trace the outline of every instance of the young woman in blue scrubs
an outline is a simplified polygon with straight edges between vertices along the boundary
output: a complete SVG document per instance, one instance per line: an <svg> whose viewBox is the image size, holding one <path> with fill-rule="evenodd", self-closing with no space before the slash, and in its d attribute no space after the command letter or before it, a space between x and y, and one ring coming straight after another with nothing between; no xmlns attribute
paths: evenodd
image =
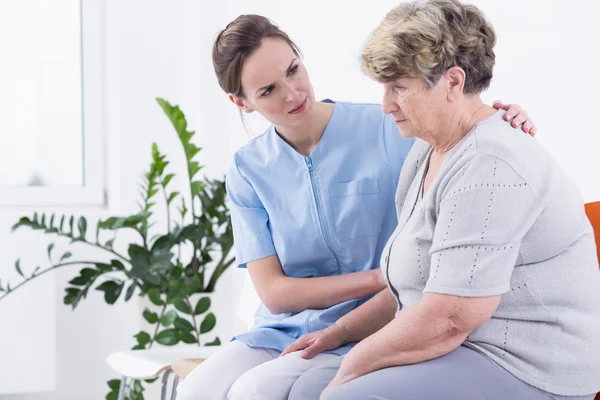
<svg viewBox="0 0 600 400"><path fill-rule="evenodd" d="M249 332L237 336L218 353L194 369L178 388L178 399L286 399L293 382L306 371L348 351L349 345L305 360L296 352L279 357L284 349L303 334L323 329L342 329L334 322L386 287L378 263L382 249L396 225L394 197L401 167L413 143L400 135L391 116L382 114L381 105L317 102L298 48L288 36L264 17L244 14L232 22L216 38L213 50L213 62L220 85L242 112L258 112L273 124L268 129L237 152L226 177L232 217L237 261L240 267L246 266L262 302L255 316L255 325ZM533 133L535 128L518 106L506 107L515 127L523 124L522 130Z"/></svg>

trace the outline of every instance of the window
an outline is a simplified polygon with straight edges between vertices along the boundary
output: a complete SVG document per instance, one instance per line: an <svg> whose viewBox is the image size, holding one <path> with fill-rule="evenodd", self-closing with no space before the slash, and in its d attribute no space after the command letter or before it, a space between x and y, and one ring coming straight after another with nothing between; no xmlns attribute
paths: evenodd
<svg viewBox="0 0 600 400"><path fill-rule="evenodd" d="M104 149L102 112L103 108L102 65L102 18L101 1L59 0L31 0L26 2L18 1L0 1L0 48L4 54L0 61L0 206L102 205L104 201Z"/></svg>

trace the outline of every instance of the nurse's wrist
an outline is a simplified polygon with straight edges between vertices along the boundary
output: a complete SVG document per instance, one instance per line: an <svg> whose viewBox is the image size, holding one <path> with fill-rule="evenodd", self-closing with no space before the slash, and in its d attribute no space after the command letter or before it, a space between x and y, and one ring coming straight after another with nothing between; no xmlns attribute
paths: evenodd
<svg viewBox="0 0 600 400"><path fill-rule="evenodd" d="M387 287L381 268L375 268L377 269L370 270L373 287L374 287L375 291L379 291Z"/></svg>
<svg viewBox="0 0 600 400"><path fill-rule="evenodd" d="M348 339L349 335L348 332L344 326L338 321L329 327L329 329L335 330L341 341L341 345L346 344L348 343Z"/></svg>

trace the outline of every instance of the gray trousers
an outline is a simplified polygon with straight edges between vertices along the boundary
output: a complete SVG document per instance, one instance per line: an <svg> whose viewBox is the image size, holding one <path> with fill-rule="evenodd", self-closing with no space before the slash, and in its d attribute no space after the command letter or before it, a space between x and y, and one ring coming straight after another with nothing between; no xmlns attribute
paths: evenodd
<svg viewBox="0 0 600 400"><path fill-rule="evenodd" d="M322 400L476 400L592 400L595 395L572 397L554 395L524 383L482 353L469 347L462 346L443 357L417 364L386 368L363 376L338 387L327 394ZM338 357L306 372L298 379L292 388L288 400L318 400L321 393L336 374L343 357Z"/></svg>

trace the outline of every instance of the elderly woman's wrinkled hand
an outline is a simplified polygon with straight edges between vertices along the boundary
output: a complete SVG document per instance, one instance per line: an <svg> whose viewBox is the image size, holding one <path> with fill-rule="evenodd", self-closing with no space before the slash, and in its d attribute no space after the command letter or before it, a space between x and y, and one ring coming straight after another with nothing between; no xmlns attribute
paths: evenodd
<svg viewBox="0 0 600 400"><path fill-rule="evenodd" d="M335 349L346 343L346 332L343 328L336 324L333 325L323 330L313 332L303 335L283 351L281 356L294 352L302 350L301 358L309 359L325 351Z"/></svg>
<svg viewBox="0 0 600 400"><path fill-rule="evenodd" d="M516 128L520 126L523 132L530 134L531 136L535 136L537 132L537 129L533 121L525 110L524 110L517 104L503 104L501 101L497 100L493 104L494 108L499 110L501 109L506 111L504 118L507 122L510 122L512 127Z"/></svg>

